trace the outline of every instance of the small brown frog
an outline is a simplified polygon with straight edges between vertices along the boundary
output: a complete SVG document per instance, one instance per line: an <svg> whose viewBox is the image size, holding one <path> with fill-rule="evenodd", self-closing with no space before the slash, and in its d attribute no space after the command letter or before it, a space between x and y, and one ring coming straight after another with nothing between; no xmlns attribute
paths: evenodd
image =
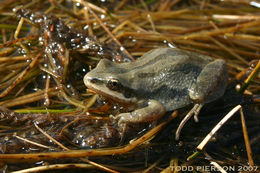
<svg viewBox="0 0 260 173"><path fill-rule="evenodd" d="M227 67L225 61L220 59L214 60L211 57L196 53L175 48L160 48L149 51L135 61L120 64L104 59L99 62L96 68L86 74L84 78L84 82L87 87L104 96L123 104L129 105L133 110L128 113L122 113L116 116L119 125L125 125L129 123L152 122L158 119L168 111L172 111L193 104L194 106L180 124L176 132L176 139L178 140L181 129L191 116L194 115L195 120L198 120L197 116L204 104L215 100L223 95L227 84Z"/></svg>

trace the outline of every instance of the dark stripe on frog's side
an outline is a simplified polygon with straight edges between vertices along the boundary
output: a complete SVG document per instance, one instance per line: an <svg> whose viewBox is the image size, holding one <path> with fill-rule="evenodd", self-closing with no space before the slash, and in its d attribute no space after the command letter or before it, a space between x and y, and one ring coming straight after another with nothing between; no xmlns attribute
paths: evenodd
<svg viewBox="0 0 260 173"><path fill-rule="evenodd" d="M136 76L138 76L138 78L142 78L153 77L157 74L153 73L140 73Z"/></svg>
<svg viewBox="0 0 260 173"><path fill-rule="evenodd" d="M178 101L180 101L180 98L182 98L186 96L187 94L188 96L188 92L187 88L178 89L174 88L169 88L168 86L164 85L163 86L162 85L160 89L159 87L156 91L155 89L154 91L149 93L149 95L159 98L161 96L162 92L164 92L168 93L168 96L172 96L168 98L172 99L174 98Z"/></svg>
<svg viewBox="0 0 260 173"><path fill-rule="evenodd" d="M140 98L138 99L154 99L160 102L166 109L166 111L169 111L177 109L185 106L193 102L191 100L189 97L188 91L187 88L178 89L176 88L170 88L165 85L162 85L161 87L151 92L146 92L142 90L139 90L137 94Z"/></svg>
<svg viewBox="0 0 260 173"><path fill-rule="evenodd" d="M143 81L145 83L149 83L149 81L153 81L157 80L158 81L154 83L166 83L164 82L172 83L172 88L174 88L174 83L175 85L177 81L178 83L181 77L184 80L182 81L189 80L196 80L197 77L200 73L202 69L203 68L199 66L195 66L195 65L191 63L185 64L180 64L174 68L168 68L164 70L165 71L159 69L158 71L149 72L145 72L148 71L145 69L136 71L134 76L139 78L139 80ZM134 83L137 79L135 78L131 78L131 76L132 72L129 72L128 84L129 86L134 84ZM167 79L170 81L165 81L165 79ZM160 77L163 76L165 77Z"/></svg>

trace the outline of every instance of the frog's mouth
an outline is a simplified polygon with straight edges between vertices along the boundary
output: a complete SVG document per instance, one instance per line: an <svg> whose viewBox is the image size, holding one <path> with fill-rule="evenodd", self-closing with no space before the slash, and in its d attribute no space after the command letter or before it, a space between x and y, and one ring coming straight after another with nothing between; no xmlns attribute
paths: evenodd
<svg viewBox="0 0 260 173"><path fill-rule="evenodd" d="M85 79L84 82L88 89L89 90L92 92L96 93L114 101L119 103L128 105L129 104L134 104L138 101L137 100L135 97L127 98L122 93L108 89L105 84L105 83L101 82L103 83L96 84L90 81L92 80L86 80Z"/></svg>

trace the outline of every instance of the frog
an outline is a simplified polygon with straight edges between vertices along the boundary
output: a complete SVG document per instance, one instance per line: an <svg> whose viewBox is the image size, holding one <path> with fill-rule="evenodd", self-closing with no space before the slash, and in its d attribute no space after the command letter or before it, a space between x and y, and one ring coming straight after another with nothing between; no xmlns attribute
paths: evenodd
<svg viewBox="0 0 260 173"><path fill-rule="evenodd" d="M214 59L210 56L191 51L175 48L163 47L150 50L142 56L131 62L116 63L107 59L101 59L95 68L89 72L84 77L84 83L88 89L112 100L128 107L129 111L124 113L120 113L116 116L112 116L117 120L118 125L123 126L130 124L155 122L163 116L166 112L173 111L190 106L192 108L183 119L176 130L175 139L179 140L180 133L185 124L193 115L196 122L198 121L198 115L201 109L205 104L213 101L219 98L224 94L227 84L227 66L225 60L221 59Z"/></svg>

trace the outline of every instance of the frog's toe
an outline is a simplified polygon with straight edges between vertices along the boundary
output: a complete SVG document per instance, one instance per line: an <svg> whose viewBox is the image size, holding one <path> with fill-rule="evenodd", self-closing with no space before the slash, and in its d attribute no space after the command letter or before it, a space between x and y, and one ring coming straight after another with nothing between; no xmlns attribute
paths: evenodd
<svg viewBox="0 0 260 173"><path fill-rule="evenodd" d="M130 113L123 113L119 114L116 118L117 121L118 119L118 125L119 127L123 127L127 124L129 123L129 117Z"/></svg>
<svg viewBox="0 0 260 173"><path fill-rule="evenodd" d="M117 119L116 116L112 115L109 115L109 119L112 119L110 120L115 121Z"/></svg>
<svg viewBox="0 0 260 173"><path fill-rule="evenodd" d="M194 119L196 123L199 122L198 115L202 107L203 107L204 104L198 104L199 106L196 106L196 108L194 110L193 114L194 114ZM195 106L194 106L195 107Z"/></svg>
<svg viewBox="0 0 260 173"><path fill-rule="evenodd" d="M179 125L176 131L175 139L178 140L179 140L180 133L182 129L188 120L194 115L194 118L195 122L198 122L198 115L200 111L203 106L203 104L195 104L194 106L187 114L183 119Z"/></svg>
<svg viewBox="0 0 260 173"><path fill-rule="evenodd" d="M119 116L110 115L109 118L113 123L117 123L119 127L120 126L121 126L122 123L120 122L121 116L117 115Z"/></svg>
<svg viewBox="0 0 260 173"><path fill-rule="evenodd" d="M117 122L118 126L121 127L125 127L123 126L127 123L125 115L126 117L128 113L122 113L116 116L112 115L109 116L110 120L114 121L112 122Z"/></svg>

